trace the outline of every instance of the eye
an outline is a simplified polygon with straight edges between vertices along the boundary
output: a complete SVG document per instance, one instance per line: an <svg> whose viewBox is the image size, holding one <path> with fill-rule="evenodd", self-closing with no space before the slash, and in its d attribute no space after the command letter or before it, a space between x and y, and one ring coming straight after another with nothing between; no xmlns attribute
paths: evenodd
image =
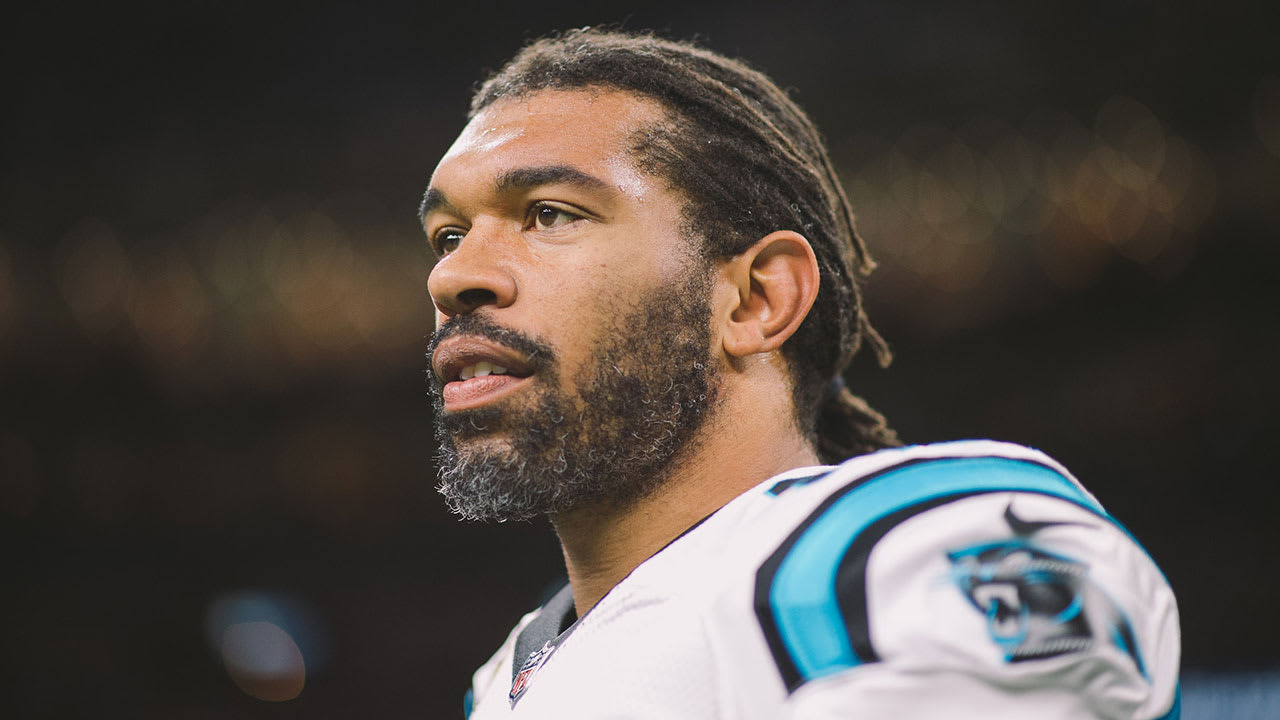
<svg viewBox="0 0 1280 720"><path fill-rule="evenodd" d="M432 246L436 253L441 256L454 252L465 236L465 232L457 228L447 227L436 232L432 239Z"/></svg>
<svg viewBox="0 0 1280 720"><path fill-rule="evenodd" d="M540 230L548 230L564 226L581 219L582 216L560 207L546 203L537 203L531 209L530 226Z"/></svg>

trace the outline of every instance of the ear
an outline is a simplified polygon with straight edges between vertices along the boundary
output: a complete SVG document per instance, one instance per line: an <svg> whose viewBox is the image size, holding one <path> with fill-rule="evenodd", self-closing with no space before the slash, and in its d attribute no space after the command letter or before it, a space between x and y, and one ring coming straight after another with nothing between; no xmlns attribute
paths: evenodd
<svg viewBox="0 0 1280 720"><path fill-rule="evenodd" d="M729 260L720 276L734 291L723 325L723 347L730 356L740 358L753 354L776 351L800 326L816 299L819 286L819 272L813 249L804 237L794 231L776 231L762 238L749 249Z"/></svg>

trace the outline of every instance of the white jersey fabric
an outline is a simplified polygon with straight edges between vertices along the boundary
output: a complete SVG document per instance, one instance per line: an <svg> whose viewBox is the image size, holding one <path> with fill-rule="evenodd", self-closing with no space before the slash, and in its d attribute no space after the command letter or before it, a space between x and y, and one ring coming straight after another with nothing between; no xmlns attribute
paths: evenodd
<svg viewBox="0 0 1280 720"><path fill-rule="evenodd" d="M968 441L885 450L830 467L802 468L772 478L740 496L636 568L581 619L575 620L568 587L542 608L524 617L492 659L475 673L467 707L470 719L523 718L775 719L779 718L968 719L1177 718L1180 640L1175 598L1165 578L1142 548L1063 467L1036 450L992 441Z"/></svg>

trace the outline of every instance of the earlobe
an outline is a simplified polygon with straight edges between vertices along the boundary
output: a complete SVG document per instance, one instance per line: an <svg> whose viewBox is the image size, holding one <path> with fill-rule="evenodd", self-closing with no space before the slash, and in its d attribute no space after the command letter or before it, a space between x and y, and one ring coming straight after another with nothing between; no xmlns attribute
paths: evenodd
<svg viewBox="0 0 1280 720"><path fill-rule="evenodd" d="M804 237L794 231L776 231L764 237L747 250L732 259L724 269L724 276L732 285L737 295L735 305L727 315L723 329L723 342L726 353L738 358L777 350L800 326L816 299L819 285L819 276L816 259L812 248Z"/></svg>

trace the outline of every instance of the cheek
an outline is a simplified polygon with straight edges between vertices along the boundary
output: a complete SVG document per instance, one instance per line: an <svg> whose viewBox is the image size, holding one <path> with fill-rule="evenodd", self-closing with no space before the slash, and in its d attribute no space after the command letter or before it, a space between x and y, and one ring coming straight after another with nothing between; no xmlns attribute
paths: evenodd
<svg viewBox="0 0 1280 720"><path fill-rule="evenodd" d="M555 279L544 284L531 304L534 320L543 335L553 346L564 371L563 377L572 382L593 364L596 349L602 340L618 332L618 322L636 291L629 286L632 279L608 276L591 270L602 270L599 263L575 272L567 270L558 273Z"/></svg>

